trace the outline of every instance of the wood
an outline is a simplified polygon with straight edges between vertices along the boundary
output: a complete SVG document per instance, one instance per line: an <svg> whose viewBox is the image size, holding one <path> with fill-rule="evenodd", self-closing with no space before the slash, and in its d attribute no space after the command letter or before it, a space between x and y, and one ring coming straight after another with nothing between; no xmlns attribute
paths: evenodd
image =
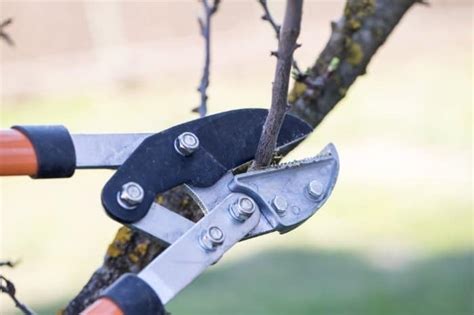
<svg viewBox="0 0 474 315"><path fill-rule="evenodd" d="M83 312L82 311L81 315L122 315L124 314L120 309L114 302L110 300L105 298L101 298L95 302L90 306Z"/></svg>
<svg viewBox="0 0 474 315"><path fill-rule="evenodd" d="M368 65L378 50L384 43L409 9L419 2L418 0L372 0L368 1L358 0L347 0L342 17L331 23L332 31L329 39L325 47L312 66L306 71L307 77L303 82L296 82L289 95L289 101L291 108L289 112L303 119L316 128L341 99L345 97L349 89L358 77L366 74Z"/></svg>
<svg viewBox="0 0 474 315"><path fill-rule="evenodd" d="M35 176L38 169L37 158L33 146L27 137L17 130L9 129L0 131L0 176L17 175L24 175Z"/></svg>
<svg viewBox="0 0 474 315"><path fill-rule="evenodd" d="M286 113L288 109L288 104L287 100L289 85L290 74L293 62L293 54L297 46L297 39L299 35L302 15L303 0L287 0L285 14L282 26L279 32L279 38L278 51L276 52L277 62L272 89L272 98L270 111L265 122L257 150L254 163L251 168L261 168L269 165L272 159L273 153L276 147L277 139L279 133Z"/></svg>

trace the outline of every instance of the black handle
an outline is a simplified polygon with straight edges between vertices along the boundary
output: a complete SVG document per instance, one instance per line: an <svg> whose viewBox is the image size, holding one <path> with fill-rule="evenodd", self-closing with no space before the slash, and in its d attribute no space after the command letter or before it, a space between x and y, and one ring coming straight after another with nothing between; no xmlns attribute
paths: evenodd
<svg viewBox="0 0 474 315"><path fill-rule="evenodd" d="M165 313L164 307L160 299L155 292L144 280L133 274L129 273L123 275L110 286L105 291L102 296L111 300L120 308L125 315L164 315Z"/></svg>
<svg viewBox="0 0 474 315"><path fill-rule="evenodd" d="M38 168L35 178L58 178L71 177L74 173L76 166L76 156L73 142L70 133L64 126L58 125L50 126L14 126L11 128L20 132L29 139L35 151Z"/></svg>

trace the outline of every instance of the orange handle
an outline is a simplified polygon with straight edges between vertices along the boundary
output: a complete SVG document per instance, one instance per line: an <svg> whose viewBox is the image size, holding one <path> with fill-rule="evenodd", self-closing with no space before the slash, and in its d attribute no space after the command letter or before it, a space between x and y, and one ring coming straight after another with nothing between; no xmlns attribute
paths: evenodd
<svg viewBox="0 0 474 315"><path fill-rule="evenodd" d="M12 129L0 130L0 176L13 175L25 175L36 176L38 169L38 163L34 149L29 139L19 131Z"/></svg>
<svg viewBox="0 0 474 315"><path fill-rule="evenodd" d="M109 299L105 298L100 298L80 314L83 315L124 315L123 313L117 305Z"/></svg>

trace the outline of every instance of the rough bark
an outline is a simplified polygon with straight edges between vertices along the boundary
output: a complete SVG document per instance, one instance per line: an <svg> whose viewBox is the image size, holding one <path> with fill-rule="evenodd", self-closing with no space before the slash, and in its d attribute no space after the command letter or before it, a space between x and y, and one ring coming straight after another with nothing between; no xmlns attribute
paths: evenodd
<svg viewBox="0 0 474 315"><path fill-rule="evenodd" d="M359 76L364 75L368 64L378 49L385 41L410 7L420 1L412 0L348 0L342 16L337 22L331 22L332 31L329 41L313 65L307 72L304 80L296 82L289 96L289 101L292 105L290 112L304 119L315 128L331 110L346 94L349 88Z"/></svg>
<svg viewBox="0 0 474 315"><path fill-rule="evenodd" d="M276 145L278 135L285 115L288 109L288 103L287 99L288 93L290 74L293 61L293 54L297 46L296 42L299 35L301 23L303 0L287 0L285 14L282 26L278 33L279 37L278 51L275 53L277 61L272 89L272 98L270 111L265 122L253 165L254 168L260 168L270 164Z"/></svg>
<svg viewBox="0 0 474 315"><path fill-rule="evenodd" d="M295 83L288 99L292 105L291 112L309 122L313 127L317 126L330 111L345 95L348 89L358 76L365 74L367 65L377 50L385 41L408 9L419 1L413 0L348 0L342 17L336 22L332 23L333 27L332 33L326 46L314 64L309 70L305 79ZM92 276L86 285L64 310L63 314L77 314L93 301L100 293L106 287L123 273L128 272L137 272L151 260L164 250L161 246L141 233L133 231L123 227L118 232L114 240L107 250L103 264ZM184 192L182 188L178 187L158 197L158 201L169 208L195 221L202 216L198 208Z"/></svg>

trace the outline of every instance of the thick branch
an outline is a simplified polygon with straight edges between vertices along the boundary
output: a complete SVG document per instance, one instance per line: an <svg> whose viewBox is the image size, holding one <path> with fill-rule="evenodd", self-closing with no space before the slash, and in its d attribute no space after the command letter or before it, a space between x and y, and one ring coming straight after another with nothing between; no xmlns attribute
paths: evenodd
<svg viewBox="0 0 474 315"><path fill-rule="evenodd" d="M343 16L337 23L333 23L333 31L329 41L309 73L308 82L296 82L289 96L289 100L293 105L291 109L292 113L306 120L315 128L345 94L347 90L359 75L364 74L368 63L376 51L380 47L409 8L418 1L414 0L377 0L375 7L365 5L374 1L362 0L349 0ZM122 228L109 248L103 264L92 276L88 283L67 307L63 314L77 314L93 301L100 294L101 290L109 285L124 272L137 272L163 250L156 242L139 233ZM195 221L199 219L201 215L195 204L186 196L180 187L162 195L158 199L162 204Z"/></svg>
<svg viewBox="0 0 474 315"><path fill-rule="evenodd" d="M418 2L417 0L379 0L375 1L361 0L349 0L346 4L343 16L336 22L331 23L332 33L327 44L311 69L306 73L307 77L304 82L295 82L289 97L289 101L292 106L290 112L302 118L315 127L319 124L330 111L345 95L358 76L365 74L367 66L378 49L385 41L403 16L412 5Z"/></svg>
<svg viewBox="0 0 474 315"><path fill-rule="evenodd" d="M294 51L297 47L297 39L299 35L301 22L303 0L287 0L284 20L279 35L279 39L278 50L276 54L277 62L272 90L272 101L270 110L264 125L263 130L255 158L254 167L259 168L270 164L276 145L277 138L285 115L288 109L287 102L288 89Z"/></svg>

